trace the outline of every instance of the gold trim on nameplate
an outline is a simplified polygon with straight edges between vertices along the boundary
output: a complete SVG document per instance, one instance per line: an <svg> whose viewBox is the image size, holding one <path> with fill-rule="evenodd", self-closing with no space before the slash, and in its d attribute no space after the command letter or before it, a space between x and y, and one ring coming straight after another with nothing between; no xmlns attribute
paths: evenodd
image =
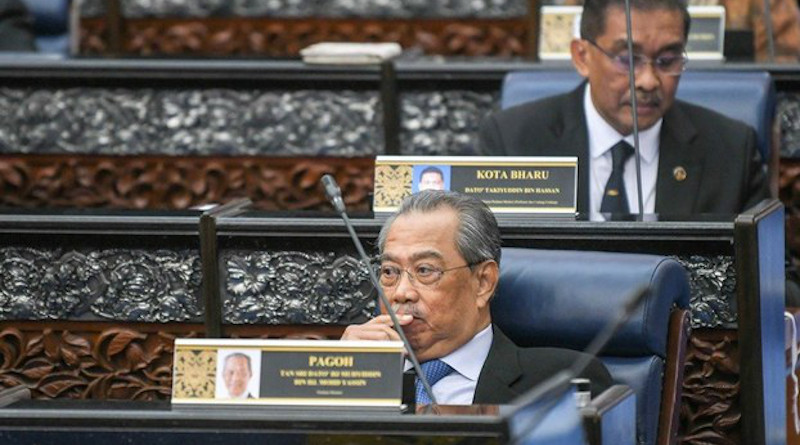
<svg viewBox="0 0 800 445"><path fill-rule="evenodd" d="M183 398L189 397L198 398L213 398L216 390L215 382L217 354L215 350L207 350L203 348L190 348L176 348L175 354L174 375L173 379L175 386L173 393L176 397Z"/></svg>
<svg viewBox="0 0 800 445"><path fill-rule="evenodd" d="M347 405L372 406L397 406L401 401L399 398L395 399L327 399L305 398L259 398L257 399L236 400L236 405L291 405L314 406L324 405L328 406ZM172 403L180 403L204 405L210 405L231 404L231 400L219 399L173 399Z"/></svg>

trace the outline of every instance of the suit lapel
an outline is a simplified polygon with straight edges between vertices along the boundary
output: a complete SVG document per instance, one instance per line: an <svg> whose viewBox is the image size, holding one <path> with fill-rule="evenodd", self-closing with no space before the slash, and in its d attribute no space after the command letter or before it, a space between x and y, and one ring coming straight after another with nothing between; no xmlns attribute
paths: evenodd
<svg viewBox="0 0 800 445"><path fill-rule="evenodd" d="M589 174L590 170L588 148L588 133L583 106L583 99L586 82L584 82L567 96L558 119L550 129L552 136L555 141L555 152L562 156L577 156L578 162L577 210L584 213L589 211ZM574 119L577 115L580 119Z"/></svg>
<svg viewBox="0 0 800 445"><path fill-rule="evenodd" d="M656 189L656 202L655 209L656 213L667 215L674 214L688 214L693 213L693 208L699 189L702 176L702 150L697 149L693 143L697 134L697 130L681 109L680 103L676 102L664 117L660 138L658 174Z"/></svg>
<svg viewBox="0 0 800 445"><path fill-rule="evenodd" d="M518 348L498 329L493 324L493 341L485 363L477 382L473 403L484 403L488 400L513 400L520 392L513 390L513 386L523 375L518 356Z"/></svg>

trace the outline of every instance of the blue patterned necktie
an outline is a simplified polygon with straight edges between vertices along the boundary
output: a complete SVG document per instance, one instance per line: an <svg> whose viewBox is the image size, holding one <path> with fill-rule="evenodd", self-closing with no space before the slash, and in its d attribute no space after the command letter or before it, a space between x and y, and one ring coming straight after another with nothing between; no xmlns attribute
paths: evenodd
<svg viewBox="0 0 800 445"><path fill-rule="evenodd" d="M431 387L432 387L439 381L453 371L453 368L439 359L435 359L419 364ZM418 377L415 382L416 402L419 405L431 404L431 401L428 395L425 391L421 381Z"/></svg>
<svg viewBox="0 0 800 445"><path fill-rule="evenodd" d="M606 186L601 204L600 213L625 214L629 213L628 201L623 178L624 169L624 165L628 158L632 155L634 150L632 146L625 141L623 139L611 148L612 160L612 171Z"/></svg>

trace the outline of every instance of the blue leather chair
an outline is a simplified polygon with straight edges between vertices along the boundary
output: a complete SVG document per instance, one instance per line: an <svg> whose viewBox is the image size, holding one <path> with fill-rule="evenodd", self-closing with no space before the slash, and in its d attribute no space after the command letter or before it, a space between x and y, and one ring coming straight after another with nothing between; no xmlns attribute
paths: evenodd
<svg viewBox="0 0 800 445"><path fill-rule="evenodd" d="M727 71L719 70L697 71L689 70L682 75L677 93L679 99L709 108L729 117L745 122L756 130L759 150L765 163L770 161L772 128L776 105L776 93L774 84L768 72L756 71ZM520 71L508 73L504 80L501 96L501 108L506 108L550 96L570 91L582 81L582 77L573 69L557 70Z"/></svg>
<svg viewBox="0 0 800 445"><path fill-rule="evenodd" d="M600 357L616 381L633 388L637 399L637 442L643 444L668 443L676 437L683 375L683 365L689 330L689 283L685 270L673 259L651 255L601 252L565 251L505 248L502 255L499 287L492 303L493 322L519 346L552 346L584 350L601 329L613 320L633 291L647 284L653 291L605 348Z"/></svg>

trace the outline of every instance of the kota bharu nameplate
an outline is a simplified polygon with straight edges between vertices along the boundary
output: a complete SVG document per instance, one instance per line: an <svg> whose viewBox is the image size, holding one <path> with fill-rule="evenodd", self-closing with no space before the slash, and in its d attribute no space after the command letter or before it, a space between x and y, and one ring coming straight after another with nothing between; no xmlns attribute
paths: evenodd
<svg viewBox="0 0 800 445"><path fill-rule="evenodd" d="M405 197L423 190L449 190L472 195L484 201L495 213L512 214L531 214L574 215L576 209L577 157L413 157L381 156L376 159L374 204L373 209L376 213L387 213L395 211Z"/></svg>

